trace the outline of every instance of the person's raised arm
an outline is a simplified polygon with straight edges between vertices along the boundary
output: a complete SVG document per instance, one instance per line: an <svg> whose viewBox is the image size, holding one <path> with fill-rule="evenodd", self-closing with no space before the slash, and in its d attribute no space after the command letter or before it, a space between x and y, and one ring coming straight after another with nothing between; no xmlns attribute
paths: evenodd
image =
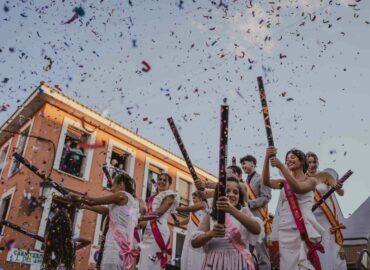
<svg viewBox="0 0 370 270"><path fill-rule="evenodd" d="M273 167L277 167L281 172L289 184L291 188L295 193L300 194L306 193L315 189L316 185L316 179L312 177L310 177L303 181L298 181L292 174L284 164L275 156L270 158L271 163Z"/></svg>
<svg viewBox="0 0 370 270"><path fill-rule="evenodd" d="M181 212L196 212L196 211L205 209L205 207L203 203L201 201L200 203L194 204L190 206L180 206L176 208L176 211Z"/></svg>
<svg viewBox="0 0 370 270"><path fill-rule="evenodd" d="M90 206L85 204L81 204L81 207L79 208L89 210L95 212L99 214L106 215L110 214L109 213L109 209L107 207L101 206Z"/></svg>
<svg viewBox="0 0 370 270"><path fill-rule="evenodd" d="M102 205L113 204L123 205L127 204L128 200L128 197L122 192L116 192L116 193L102 197L92 197L87 195L83 196L81 196L74 194L70 193L66 198L72 201L76 201L81 202L87 205L93 206L98 205Z"/></svg>
<svg viewBox="0 0 370 270"><path fill-rule="evenodd" d="M321 172L320 172L313 177L317 178L320 182L322 182L328 185L328 186L335 187L336 192L339 196L343 196L344 195L344 191L342 187L343 187L343 183L338 182L330 173L323 171Z"/></svg>
<svg viewBox="0 0 370 270"><path fill-rule="evenodd" d="M261 178L263 182L264 185L273 189L281 189L283 185L283 181L281 180L272 180L270 177L269 162L271 157L272 157L277 154L275 153L277 152L275 147L269 146L266 151L266 153L263 168Z"/></svg>

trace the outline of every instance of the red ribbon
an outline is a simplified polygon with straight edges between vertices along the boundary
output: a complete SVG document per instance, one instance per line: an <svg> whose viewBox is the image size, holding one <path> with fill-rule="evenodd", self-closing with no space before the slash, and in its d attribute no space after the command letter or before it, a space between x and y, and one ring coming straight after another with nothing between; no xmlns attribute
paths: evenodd
<svg viewBox="0 0 370 270"><path fill-rule="evenodd" d="M166 265L168 260L168 255L171 255L172 251L170 247L170 237L168 240L166 245L157 224L156 220L154 219L155 220L150 220L150 223L154 238L157 244L161 251L156 253L157 257L161 260L161 268L165 268ZM153 212L152 206L155 196L156 195L152 196L148 199L147 207L148 209L148 214L152 214Z"/></svg>
<svg viewBox="0 0 370 270"><path fill-rule="evenodd" d="M127 269L131 269L132 265L135 263L136 259L136 258L139 254L140 253L139 250L133 248L131 250L127 242L120 242L119 244L121 249L120 250L119 254L121 258L123 261L124 265L126 268Z"/></svg>

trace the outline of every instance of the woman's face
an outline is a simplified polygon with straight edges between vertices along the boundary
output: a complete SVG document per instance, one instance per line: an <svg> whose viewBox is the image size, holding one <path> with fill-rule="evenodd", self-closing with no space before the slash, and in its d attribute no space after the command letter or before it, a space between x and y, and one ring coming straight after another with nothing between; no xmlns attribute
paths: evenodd
<svg viewBox="0 0 370 270"><path fill-rule="evenodd" d="M232 181L228 181L226 187L226 196L231 204L234 206L237 206L239 201L239 183L234 182Z"/></svg>
<svg viewBox="0 0 370 270"><path fill-rule="evenodd" d="M242 170L243 168L244 173L249 174L254 171L255 167L254 163L250 161L243 161L241 164Z"/></svg>
<svg viewBox="0 0 370 270"><path fill-rule="evenodd" d="M311 174L315 174L318 168L318 164L314 157L310 156L310 158L309 156L307 160L308 168L308 172Z"/></svg>
<svg viewBox="0 0 370 270"><path fill-rule="evenodd" d="M297 170L302 168L302 164L301 162L295 154L291 153L289 153L286 160L286 164L288 168L288 169L292 171Z"/></svg>
<svg viewBox="0 0 370 270"><path fill-rule="evenodd" d="M165 191L169 189L170 185L168 179L166 175L161 175L158 177L157 184L158 192Z"/></svg>
<svg viewBox="0 0 370 270"><path fill-rule="evenodd" d="M201 202L201 199L197 196L196 195L192 195L192 199L194 204L197 204Z"/></svg>

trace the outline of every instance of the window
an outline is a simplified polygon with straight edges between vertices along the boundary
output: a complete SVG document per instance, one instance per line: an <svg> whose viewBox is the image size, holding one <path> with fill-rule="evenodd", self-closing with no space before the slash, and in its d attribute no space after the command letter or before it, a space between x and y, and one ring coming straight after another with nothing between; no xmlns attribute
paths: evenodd
<svg viewBox="0 0 370 270"><path fill-rule="evenodd" d="M42 214L38 231L38 235L44 236L46 231L49 225L49 221L54 215L57 208L62 208L66 210L70 217L73 228L72 230L74 238L78 238L80 234L80 228L83 215L83 210L79 209L72 205L67 201L64 200L60 193L53 188L45 187L42 192L42 194L46 199L44 203L44 208ZM37 250L42 250L43 245L40 241L36 241L35 248Z"/></svg>
<svg viewBox="0 0 370 270"><path fill-rule="evenodd" d="M9 143L5 144L5 145L1 147L0 152L0 176L3 169L6 165L6 160L9 148L10 143Z"/></svg>
<svg viewBox="0 0 370 270"><path fill-rule="evenodd" d="M105 226L107 217L100 214L97 215L97 216L95 228L95 232L93 242L91 246L89 261L89 263L96 263L95 259L96 255L96 251L97 253L100 249L101 242L104 231Z"/></svg>
<svg viewBox="0 0 370 270"><path fill-rule="evenodd" d="M47 232L50 225L50 221L54 216L56 212L58 209L62 209L66 210L69 217L70 218L73 230L73 236L75 233L74 229L75 227L77 214L76 207L71 204L63 199L62 197L56 196L52 199L52 201L49 212L47 218L46 228L43 234L45 237L45 233ZM43 249L43 244L41 249Z"/></svg>
<svg viewBox="0 0 370 270"><path fill-rule="evenodd" d="M86 166L86 159L85 150L81 147L81 143L87 143L89 136L88 134L84 133L73 126L69 126L67 130L67 134L66 134L63 146L63 150L59 166L60 170L70 174L78 177L82 177L84 170Z"/></svg>
<svg viewBox="0 0 370 270"><path fill-rule="evenodd" d="M133 177L134 173L135 160L136 152L132 149L124 145L117 141L110 139L109 142L108 149L107 153L106 166L111 177L114 178L118 174L124 171ZM104 174L103 181L103 187L110 188L110 185L105 175Z"/></svg>
<svg viewBox="0 0 370 270"><path fill-rule="evenodd" d="M9 211L11 199L11 197L13 196L9 195L8 196L1 200L0 211L0 218L4 220L6 219ZM3 235L3 232L4 226L0 224L0 235Z"/></svg>
<svg viewBox="0 0 370 270"><path fill-rule="evenodd" d="M23 131L22 131L18 140L17 145L15 151L19 154L23 156L25 151L26 143L31 127L29 126ZM14 158L13 159L11 168L9 172L9 175L13 175L18 172L20 166L20 162Z"/></svg>
<svg viewBox="0 0 370 270"><path fill-rule="evenodd" d="M183 206L189 206L192 198L192 194L194 187L194 186L190 177L185 174L183 174L179 172L177 172L176 183L176 189L180 197L180 205ZM189 213L185 212L179 212L180 215L185 216L189 216Z"/></svg>
<svg viewBox="0 0 370 270"><path fill-rule="evenodd" d="M191 191L191 186L192 184L186 180L185 180L181 178L179 180L179 187L178 191L180 196L180 204L184 206L188 206L190 205Z"/></svg>
<svg viewBox="0 0 370 270"><path fill-rule="evenodd" d="M151 165L149 165L148 176L148 180L147 185L145 191L145 202L148 202L149 197L155 194L156 192L156 185L158 178L159 174L163 172L163 170L155 166Z"/></svg>
<svg viewBox="0 0 370 270"><path fill-rule="evenodd" d="M83 180L89 180L90 171L93 155L93 149L84 147L87 143L89 145L95 143L96 132L89 133L88 131L83 128L81 124L70 119L65 116L60 136L53 168L66 173Z"/></svg>
<svg viewBox="0 0 370 270"><path fill-rule="evenodd" d="M185 239L186 234L184 230L178 228L174 228L174 233L172 250L173 250L172 254L172 258L175 263L175 267L176 266L180 267L181 261L181 256Z"/></svg>
<svg viewBox="0 0 370 270"><path fill-rule="evenodd" d="M7 219L11 208L11 206L13 195L16 189L16 187L14 186L1 195L0 200L0 219ZM2 237L3 234L4 226L0 225L0 242Z"/></svg>

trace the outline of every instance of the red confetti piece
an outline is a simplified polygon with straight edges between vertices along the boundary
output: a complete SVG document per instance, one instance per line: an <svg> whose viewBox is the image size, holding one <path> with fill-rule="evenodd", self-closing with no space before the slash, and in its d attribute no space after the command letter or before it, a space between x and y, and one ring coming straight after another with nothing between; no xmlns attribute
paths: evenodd
<svg viewBox="0 0 370 270"><path fill-rule="evenodd" d="M280 56L280 59L286 58L288 56L286 55L285 55L281 53L280 52L279 58Z"/></svg>
<svg viewBox="0 0 370 270"><path fill-rule="evenodd" d="M282 92L280 95L283 97L285 97L287 93L286 91Z"/></svg>
<svg viewBox="0 0 370 270"><path fill-rule="evenodd" d="M148 72L151 70L151 66L145 61L140 62L145 66L141 69L143 70L141 71Z"/></svg>
<svg viewBox="0 0 370 270"><path fill-rule="evenodd" d="M101 148L105 147L105 143L106 145L105 141L101 141L103 142L100 144L99 143L91 144L80 142L78 144L81 148L86 149L94 149Z"/></svg>
<svg viewBox="0 0 370 270"><path fill-rule="evenodd" d="M70 19L63 23L65 24L69 24L73 22L74 21L79 18L79 15L78 14L74 14Z"/></svg>
<svg viewBox="0 0 370 270"><path fill-rule="evenodd" d="M148 121L148 117L144 117L143 120L144 121Z"/></svg>

